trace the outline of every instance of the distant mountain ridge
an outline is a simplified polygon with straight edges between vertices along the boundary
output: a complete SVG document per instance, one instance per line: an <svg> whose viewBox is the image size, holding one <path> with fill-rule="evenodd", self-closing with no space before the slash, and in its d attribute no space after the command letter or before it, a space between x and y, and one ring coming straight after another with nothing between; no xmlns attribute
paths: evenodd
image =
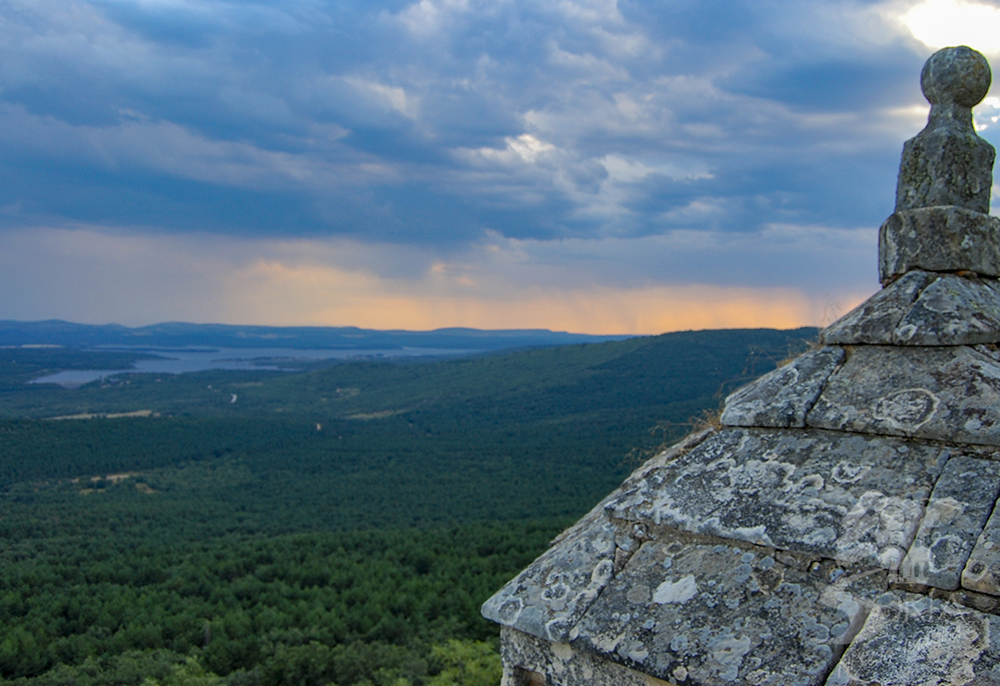
<svg viewBox="0 0 1000 686"><path fill-rule="evenodd" d="M124 346L133 347L181 347L204 346L234 348L351 349L397 349L407 347L456 349L485 351L512 348L529 348L623 340L631 336L605 336L559 332L542 329L482 330L467 328L447 328L430 331L374 330L355 327L280 327L168 322L139 327L129 327L117 324L93 325L54 320L26 322L0 319L0 346L59 345L70 347Z"/></svg>

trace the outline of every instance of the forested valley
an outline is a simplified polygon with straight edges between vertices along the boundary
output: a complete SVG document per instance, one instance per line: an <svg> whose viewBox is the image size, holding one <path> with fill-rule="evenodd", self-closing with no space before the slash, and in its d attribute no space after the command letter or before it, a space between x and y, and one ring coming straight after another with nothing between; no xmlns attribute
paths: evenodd
<svg viewBox="0 0 1000 686"><path fill-rule="evenodd" d="M807 347L816 329L687 332L604 343L543 348L439 361L350 361L296 372L214 371L174 375L122 374L72 389L25 382L62 369L106 368L135 360L135 353L59 348L2 348L0 358L0 683L22 686L226 684L232 686L485 686L499 683L498 628L480 617L479 605L644 460L717 410L726 394Z"/></svg>

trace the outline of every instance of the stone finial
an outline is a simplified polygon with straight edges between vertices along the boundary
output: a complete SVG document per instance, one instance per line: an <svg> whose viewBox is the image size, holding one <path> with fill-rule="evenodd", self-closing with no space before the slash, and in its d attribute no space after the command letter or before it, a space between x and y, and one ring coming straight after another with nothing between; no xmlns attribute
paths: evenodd
<svg viewBox="0 0 1000 686"><path fill-rule="evenodd" d="M905 143L897 185L896 212L934 206L952 205L988 214L992 180L992 168L995 156L995 149L975 133L971 109L985 97L991 82L991 72L988 62L982 54L966 46L944 48L933 54L924 65L921 76L922 89L931 106L928 124L919 134Z"/></svg>

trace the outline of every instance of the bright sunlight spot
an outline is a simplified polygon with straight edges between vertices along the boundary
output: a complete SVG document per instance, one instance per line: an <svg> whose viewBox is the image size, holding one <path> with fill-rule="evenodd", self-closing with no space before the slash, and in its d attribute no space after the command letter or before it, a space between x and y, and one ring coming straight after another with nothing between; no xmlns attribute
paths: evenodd
<svg viewBox="0 0 1000 686"><path fill-rule="evenodd" d="M991 6L956 0L930 0L915 7L902 16L902 20L913 36L928 46L935 49L955 45L967 45L989 55L1000 55L1000 10Z"/></svg>

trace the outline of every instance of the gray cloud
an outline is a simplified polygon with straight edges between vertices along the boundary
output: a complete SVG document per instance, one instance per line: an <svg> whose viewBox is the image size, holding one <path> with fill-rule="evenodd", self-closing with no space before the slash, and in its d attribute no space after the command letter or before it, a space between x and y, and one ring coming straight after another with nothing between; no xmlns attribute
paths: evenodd
<svg viewBox="0 0 1000 686"><path fill-rule="evenodd" d="M837 0L819 2L740 0L455 0L226 2L219 0L5 0L0 9L0 227L86 223L153 233L195 232L266 237L349 237L354 240L414 245L439 254L456 253L493 236L519 240L639 239L683 232L762 236L777 226L875 227L890 211L900 144L921 125L906 108L922 104L916 77L928 50L886 19L886 3ZM767 282L767 270L740 270L720 263L716 279Z"/></svg>

